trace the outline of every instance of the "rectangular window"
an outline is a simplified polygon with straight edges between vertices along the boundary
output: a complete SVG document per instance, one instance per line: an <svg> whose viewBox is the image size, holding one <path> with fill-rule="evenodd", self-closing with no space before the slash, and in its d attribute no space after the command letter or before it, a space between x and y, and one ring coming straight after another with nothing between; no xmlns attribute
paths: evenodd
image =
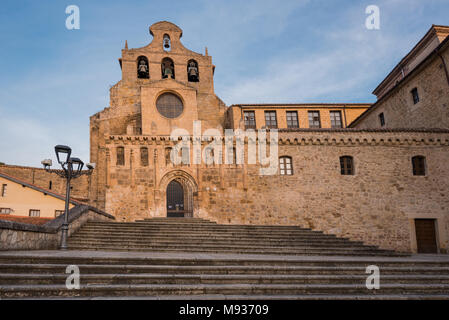
<svg viewBox="0 0 449 320"><path fill-rule="evenodd" d="M281 157L280 160L279 164L280 166L280 174L283 175L293 175L292 162L291 158L289 157Z"/></svg>
<svg viewBox="0 0 449 320"><path fill-rule="evenodd" d="M1 196L4 197L6 196L7 188L7 184L3 184L2 187L1 192Z"/></svg>
<svg viewBox="0 0 449 320"><path fill-rule="evenodd" d="M269 128L277 128L277 122L276 115L276 111L265 111L265 119L266 127Z"/></svg>
<svg viewBox="0 0 449 320"><path fill-rule="evenodd" d="M0 208L0 214L10 214L12 211L12 209L8 208Z"/></svg>
<svg viewBox="0 0 449 320"><path fill-rule="evenodd" d="M253 111L245 111L244 113L244 117L245 129L256 129L255 112Z"/></svg>
<svg viewBox="0 0 449 320"><path fill-rule="evenodd" d="M320 114L319 111L310 111L308 112L309 122L309 128L321 128Z"/></svg>
<svg viewBox="0 0 449 320"><path fill-rule="evenodd" d="M40 217L40 210L34 209L30 209L29 212L29 216L32 217Z"/></svg>
<svg viewBox="0 0 449 320"><path fill-rule="evenodd" d="M141 162L141 166L148 166L149 163L148 148L144 147L143 146L140 150Z"/></svg>
<svg viewBox="0 0 449 320"><path fill-rule="evenodd" d="M287 126L289 128L299 128L298 116L297 111L288 111L286 112Z"/></svg>
<svg viewBox="0 0 449 320"><path fill-rule="evenodd" d="M411 92L414 104L417 104L420 100L418 90L417 88L413 88Z"/></svg>
<svg viewBox="0 0 449 320"><path fill-rule="evenodd" d="M354 165L353 158L349 156L342 156L344 157L340 157L341 173L343 175L354 175Z"/></svg>
<svg viewBox="0 0 449 320"><path fill-rule="evenodd" d="M341 111L330 111L330 115L331 125L332 128L342 128L342 122Z"/></svg>
<svg viewBox="0 0 449 320"><path fill-rule="evenodd" d="M55 218L60 217L58 216L64 215L65 211L63 210L55 210Z"/></svg>
<svg viewBox="0 0 449 320"><path fill-rule="evenodd" d="M383 127L384 125L385 127L385 118L384 113L380 113L379 116L380 125Z"/></svg>
<svg viewBox="0 0 449 320"><path fill-rule="evenodd" d="M413 175L418 176L425 176L426 174L426 160L424 156L416 156L412 158L413 174Z"/></svg>
<svg viewBox="0 0 449 320"><path fill-rule="evenodd" d="M124 165L125 163L124 147L117 147L117 156L116 165Z"/></svg>

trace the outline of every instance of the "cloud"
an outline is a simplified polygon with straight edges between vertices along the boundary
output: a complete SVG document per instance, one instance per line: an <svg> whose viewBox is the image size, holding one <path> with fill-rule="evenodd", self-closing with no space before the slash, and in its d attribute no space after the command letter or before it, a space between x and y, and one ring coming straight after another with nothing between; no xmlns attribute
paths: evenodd
<svg viewBox="0 0 449 320"><path fill-rule="evenodd" d="M88 141L88 134L78 134L79 128L74 127L72 131L67 130L67 123L54 123L50 126L44 122L18 115L8 115L5 107L0 107L0 126L1 130L0 149L2 152L0 156L0 162L11 164L33 166L39 167L42 159L51 158L55 160L53 147L58 144L65 144L71 146L74 151L74 154L83 160L88 161L89 153L88 147L85 141Z"/></svg>

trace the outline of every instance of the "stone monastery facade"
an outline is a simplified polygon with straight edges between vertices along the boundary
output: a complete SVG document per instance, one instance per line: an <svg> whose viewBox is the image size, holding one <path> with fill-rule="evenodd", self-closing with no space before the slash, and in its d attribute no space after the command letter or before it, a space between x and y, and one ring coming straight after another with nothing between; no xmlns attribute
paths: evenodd
<svg viewBox="0 0 449 320"><path fill-rule="evenodd" d="M382 100L372 106L368 104L351 104L227 105L214 94L214 67L211 56L190 51L181 44L182 29L166 21L153 24L149 30L154 39L146 47L130 49L126 43L119 60L123 78L110 89L110 106L90 117L91 147L90 161L98 164L88 183L87 192L91 204L114 215L118 221L132 221L145 218L170 216L203 218L226 224L262 224L299 225L390 249L409 252L432 251L446 253L449 246L449 116L449 91L447 38L441 35L449 28L433 26L423 46L427 52L424 59L413 65L406 77L397 79L395 85L382 91ZM274 174L262 175L260 169L267 165L250 161L252 142L261 145L265 141L270 152L275 134L274 128L278 130L278 150ZM220 134L222 138L214 140L224 144L226 128L256 134L233 140L230 148L214 148L213 137ZM408 102L416 100L414 87L421 93L421 105L409 107ZM182 164L173 164L172 157L176 153L184 160ZM199 138L195 136L195 121L200 121ZM195 163L196 151L201 153L202 163ZM177 129L180 137L174 140L169 137ZM257 135L267 130L267 139ZM176 152L182 140L184 148ZM238 146L243 140L243 150ZM426 119L422 126L419 119Z"/></svg>

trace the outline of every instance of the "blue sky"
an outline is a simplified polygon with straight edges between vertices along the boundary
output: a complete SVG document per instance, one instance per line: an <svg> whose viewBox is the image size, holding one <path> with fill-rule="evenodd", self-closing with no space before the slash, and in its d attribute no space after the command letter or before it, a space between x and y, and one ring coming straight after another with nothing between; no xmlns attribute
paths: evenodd
<svg viewBox="0 0 449 320"><path fill-rule="evenodd" d="M57 144L71 145L74 155L89 161L89 117L109 105L109 87L119 81L121 75L118 60L126 39L130 48L145 46L152 40L147 28L156 21L170 20L184 30L182 41L187 48L202 53L206 45L216 67L214 82L216 94L228 105L236 103L306 102L375 102L375 97L370 93L377 85L433 24L449 25L449 0L372 0L368 1L330 0L242 0L138 1L49 1L3 1L0 10L0 120L0 161L12 164L40 166L40 160L53 156L53 146ZM366 30L365 25L365 8L369 5L379 5L381 16L380 30ZM74 4L80 8L81 30L67 30L65 7Z"/></svg>

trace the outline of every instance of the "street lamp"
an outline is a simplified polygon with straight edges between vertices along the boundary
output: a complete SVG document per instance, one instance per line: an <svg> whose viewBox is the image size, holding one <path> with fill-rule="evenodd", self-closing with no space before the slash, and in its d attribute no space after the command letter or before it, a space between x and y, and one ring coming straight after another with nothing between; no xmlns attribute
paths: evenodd
<svg viewBox="0 0 449 320"><path fill-rule="evenodd" d="M46 159L41 162L47 172L55 173L59 176L66 179L66 192L65 205L64 222L62 226L61 241L60 250L67 250L68 224L68 215L70 199L70 184L71 180L79 177L82 175L91 175L96 164L85 164L89 171L85 172L81 172L84 164L79 158L71 157L71 153L72 151L70 147L62 145L55 146L55 151L58 163L60 164L63 170L51 170L52 163L52 159Z"/></svg>

